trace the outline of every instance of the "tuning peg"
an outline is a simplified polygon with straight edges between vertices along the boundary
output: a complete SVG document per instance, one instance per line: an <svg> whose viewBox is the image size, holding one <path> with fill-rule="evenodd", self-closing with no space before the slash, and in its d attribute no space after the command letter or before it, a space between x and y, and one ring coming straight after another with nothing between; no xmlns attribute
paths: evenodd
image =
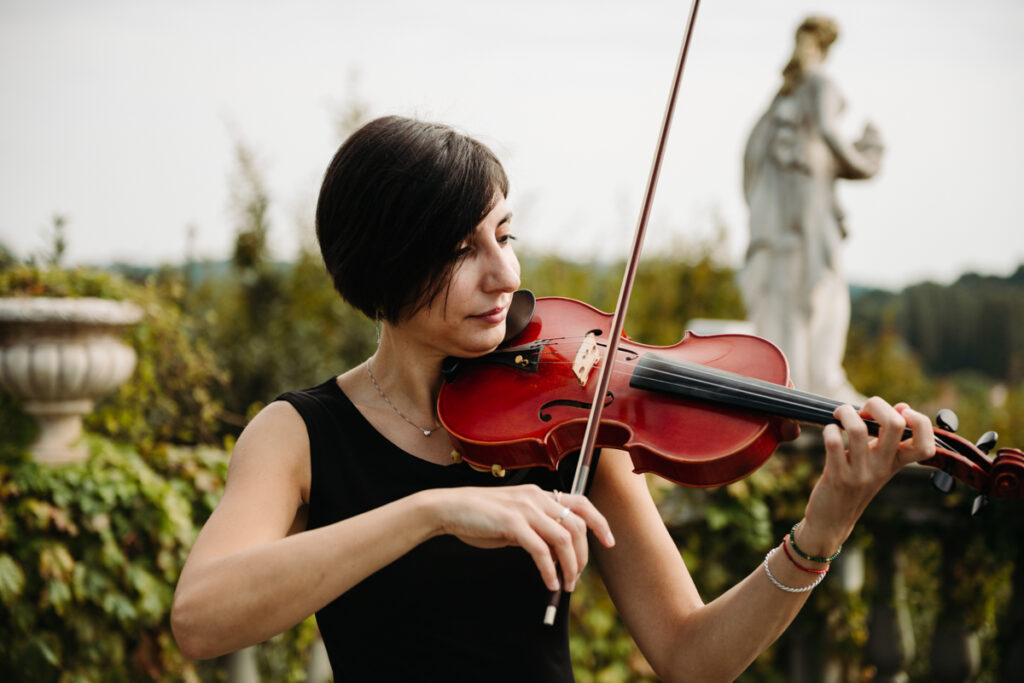
<svg viewBox="0 0 1024 683"><path fill-rule="evenodd" d="M973 499L971 514L973 518L982 514L987 509L990 504L990 500L988 496L984 494L980 494Z"/></svg>
<svg viewBox="0 0 1024 683"><path fill-rule="evenodd" d="M951 409L943 409L939 410L936 416L936 423L940 428L950 432L956 432L959 426L959 421L957 416Z"/></svg>
<svg viewBox="0 0 1024 683"><path fill-rule="evenodd" d="M935 489L944 494L950 493L954 489L955 480L952 475L945 471L941 470L937 470L932 474L931 481Z"/></svg>
<svg viewBox="0 0 1024 683"><path fill-rule="evenodd" d="M987 454L994 447L997 440L998 440L998 436L997 432L991 430L984 433L977 441L975 445L978 449Z"/></svg>

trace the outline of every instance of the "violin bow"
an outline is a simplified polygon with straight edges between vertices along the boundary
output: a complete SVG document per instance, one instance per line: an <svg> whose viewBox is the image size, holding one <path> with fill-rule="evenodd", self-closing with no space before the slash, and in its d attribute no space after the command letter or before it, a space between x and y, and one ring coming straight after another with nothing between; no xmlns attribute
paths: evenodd
<svg viewBox="0 0 1024 683"><path fill-rule="evenodd" d="M607 393L614 364L609 360L616 357L624 327L625 319L657 185L685 64L689 49L700 0L692 0L655 151L651 166L640 215L638 220L617 303L613 314L604 362L601 367L594 393L583 441L572 484L571 493L577 495L583 494L590 472L598 429L605 401L598 399ZM553 593L544 617L544 624L553 625L557 605L562 594L560 590Z"/></svg>

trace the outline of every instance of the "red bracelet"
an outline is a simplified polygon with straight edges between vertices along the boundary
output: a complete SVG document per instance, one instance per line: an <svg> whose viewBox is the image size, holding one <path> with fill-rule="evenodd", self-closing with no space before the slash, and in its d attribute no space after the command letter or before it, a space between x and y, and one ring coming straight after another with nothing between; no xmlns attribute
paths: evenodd
<svg viewBox="0 0 1024 683"><path fill-rule="evenodd" d="M783 540L783 548L786 555L793 565L805 572L817 575L823 575L827 573L829 569L828 565L823 569L818 570L805 567L795 560L789 550L789 542L790 536L788 533Z"/></svg>

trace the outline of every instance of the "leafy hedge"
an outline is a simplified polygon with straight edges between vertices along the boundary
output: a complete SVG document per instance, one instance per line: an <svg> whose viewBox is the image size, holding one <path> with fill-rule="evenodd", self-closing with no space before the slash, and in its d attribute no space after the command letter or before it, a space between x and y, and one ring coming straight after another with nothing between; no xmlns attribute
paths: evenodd
<svg viewBox="0 0 1024 683"><path fill-rule="evenodd" d="M6 610L0 625L0 678L6 680L65 681L198 679L195 665L178 654L167 624L175 584L197 530L218 501L228 462L225 451L208 447L161 447L142 457L136 450L98 437L88 437L89 460L56 468L27 460L8 459L0 465L0 598Z"/></svg>
<svg viewBox="0 0 1024 683"><path fill-rule="evenodd" d="M228 378L205 343L197 323L179 305L185 293L176 272L158 273L139 285L112 274L85 269L69 270L14 264L0 270L0 296L89 296L132 301L143 308L144 320L125 335L139 357L132 379L101 401L86 419L88 460L55 468L29 460L26 449L38 430L13 397L0 393L0 598L0 680L62 681L223 680L224 661L193 663L179 654L168 625L173 589L196 534L219 500L226 474L230 438L222 439L221 400ZM270 680L304 680L304 669L316 631L312 619L259 647L256 659L262 673Z"/></svg>

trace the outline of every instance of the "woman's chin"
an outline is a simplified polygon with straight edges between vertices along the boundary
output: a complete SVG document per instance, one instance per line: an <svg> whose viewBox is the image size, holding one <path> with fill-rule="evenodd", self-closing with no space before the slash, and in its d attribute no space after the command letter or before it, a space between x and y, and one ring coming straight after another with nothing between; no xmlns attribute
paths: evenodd
<svg viewBox="0 0 1024 683"><path fill-rule="evenodd" d="M464 340L458 356L469 358L482 356L492 352L501 344L504 338L504 323L482 334L475 335L470 339Z"/></svg>

